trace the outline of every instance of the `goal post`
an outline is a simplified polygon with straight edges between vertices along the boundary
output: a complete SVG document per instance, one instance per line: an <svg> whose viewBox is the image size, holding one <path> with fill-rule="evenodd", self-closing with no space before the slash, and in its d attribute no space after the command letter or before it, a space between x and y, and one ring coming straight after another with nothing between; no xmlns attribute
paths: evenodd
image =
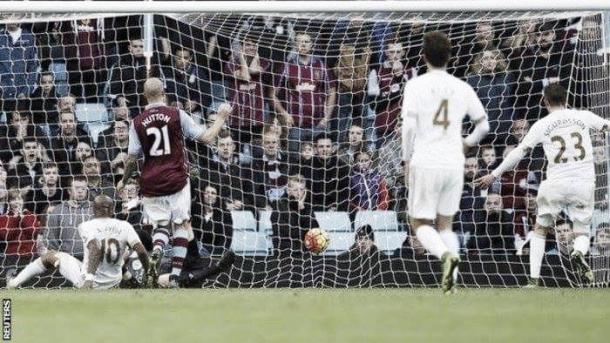
<svg viewBox="0 0 610 343"><path fill-rule="evenodd" d="M421 55L423 33L436 29L446 33L454 46L449 71L472 86L487 109L492 130L481 146L467 154L464 191L454 227L460 238L460 283L468 287L514 287L525 284L529 270L528 252L538 186L544 177L544 156L537 150L487 191L476 188L473 178L492 169L523 137L531 125L547 114L541 103L543 87L557 81L569 90L569 105L610 118L610 68L605 40L604 10L610 10L608 1L513 1L504 3L471 1L260 1L179 2L147 1L58 3L39 1L0 3L1 23L21 25L24 50L32 43L32 55L16 57L11 66L22 64L32 69L6 69L11 80L35 80L8 86L29 90L3 96L0 155L7 180L0 187L6 210L0 214L0 240L0 286L6 273L19 269L46 249L67 249L81 254L74 226L88 215L69 206L71 178L84 175L90 194L107 193L117 201L117 217L127 219L144 235L151 230L142 214L136 183L118 192L128 121L145 107L140 85L149 74L163 79L169 104L185 110L201 125L210 125L224 102L234 107L225 129L213 145L187 144L192 198L193 247L206 264L231 248L238 256L232 270L204 283L205 287L434 287L440 283L440 262L424 252L411 231L405 214L408 191L401 162L400 107L403 86L427 70ZM610 281L610 216L608 208L609 136L595 135L596 201L589 259L596 275L595 286L607 286ZM561 220L548 240L542 278L546 286L583 286L568 259L572 239L569 220ZM302 242L306 231L316 226L327 231L331 244L319 255L309 253ZM69 286L57 273L28 284L35 287ZM29 136L36 136L38 156L28 156L24 149ZM55 185L43 171L55 163L59 176ZM64 131L78 132L75 144L63 140ZM54 84L53 92L46 92L44 82ZM75 129L69 126L70 113L76 121ZM37 224L22 225L34 216Z"/></svg>

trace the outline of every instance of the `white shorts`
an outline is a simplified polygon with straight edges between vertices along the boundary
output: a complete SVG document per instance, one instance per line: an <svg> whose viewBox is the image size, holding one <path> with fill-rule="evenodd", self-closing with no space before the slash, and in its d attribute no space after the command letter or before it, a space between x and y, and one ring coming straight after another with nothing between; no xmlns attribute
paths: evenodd
<svg viewBox="0 0 610 343"><path fill-rule="evenodd" d="M558 215L563 211L572 222L577 222L582 225L588 226L591 222L594 208L594 192L595 186L594 182L567 182L564 180L546 180L541 183L538 193L537 200L537 223L542 226L547 227L554 227Z"/></svg>
<svg viewBox="0 0 610 343"><path fill-rule="evenodd" d="M409 181L408 210L409 216L415 219L424 219L435 220L438 214L444 216L451 217L459 210L460 200L462 195L464 179L463 168L449 169L438 169L423 167L411 166L409 172Z"/></svg>
<svg viewBox="0 0 610 343"><path fill-rule="evenodd" d="M59 269L61 274L72 283L74 287L81 288L85 281L86 270L84 270L84 265L81 261L70 255L64 252L56 252L56 254L59 259ZM98 289L108 289L119 285L121 279L115 280L102 281L95 276L94 281L93 288Z"/></svg>
<svg viewBox="0 0 610 343"><path fill-rule="evenodd" d="M165 196L151 197L143 197L142 202L144 216L155 225L161 221L172 222L179 225L186 221L190 220L191 199L190 188L190 184L188 181L183 189L173 194Z"/></svg>

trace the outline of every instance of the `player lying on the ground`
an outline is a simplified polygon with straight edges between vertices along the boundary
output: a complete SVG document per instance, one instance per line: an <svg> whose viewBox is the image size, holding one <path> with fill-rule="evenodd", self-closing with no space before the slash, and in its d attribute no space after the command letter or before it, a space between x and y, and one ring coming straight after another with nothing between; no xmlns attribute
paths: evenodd
<svg viewBox="0 0 610 343"><path fill-rule="evenodd" d="M409 186L408 209L411 225L418 239L427 251L441 260L443 269L442 286L444 293L454 292L459 261L459 243L457 235L452 231L452 220L459 207L463 189L465 156L463 151L476 145L490 131L485 109L470 85L447 73L446 69L451 53L451 43L445 34L436 31L424 34L423 53L428 69L426 73L408 82L405 86L402 110L403 122L403 158L408 169L406 177ZM475 124L475 129L467 138L462 137L462 123L467 114ZM408 157L411 150L413 157Z"/></svg>
<svg viewBox="0 0 610 343"><path fill-rule="evenodd" d="M136 251L144 270L148 270L149 264L149 259L146 251L133 227L127 222L112 218L114 211L114 201L106 195L99 195L94 199L93 208L94 219L79 224L78 230L84 244L84 258L82 262L65 252L49 251L29 264L15 277L10 279L7 284L7 288L14 288L18 287L35 276L43 273L50 269L59 269L60 273L77 288L87 288L106 289L118 286L122 279L123 254L128 247Z"/></svg>
<svg viewBox="0 0 610 343"><path fill-rule="evenodd" d="M484 189L488 187L506 171L515 167L519 161L533 150L538 144L542 144L548 164L547 169L547 178L540 184L537 200L537 218L535 227L530 239L530 287L539 285L541 264L544 255L547 232L554 227L556 219L562 211L571 219L575 236L571 258L579 274L588 282L594 282L594 276L584 257L587 253L590 245L589 232L594 206L595 173L590 130L609 130L610 122L589 111L566 108L567 90L558 84L551 84L544 89L544 99L549 115L534 124L517 148L510 152L502 163L493 172L476 180Z"/></svg>
<svg viewBox="0 0 610 343"><path fill-rule="evenodd" d="M218 262L214 263L210 258L186 255L187 257L184 262L182 271L178 280L180 287L187 288L201 288L205 281L223 272L228 271L235 261L235 254L231 251L227 251L222 256ZM170 287L169 279L170 273L161 274L158 279L158 285L165 288Z"/></svg>

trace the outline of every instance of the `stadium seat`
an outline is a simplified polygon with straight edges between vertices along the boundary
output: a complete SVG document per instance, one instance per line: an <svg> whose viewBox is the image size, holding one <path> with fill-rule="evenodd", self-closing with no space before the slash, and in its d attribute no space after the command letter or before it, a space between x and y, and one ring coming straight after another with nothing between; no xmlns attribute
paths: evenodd
<svg viewBox="0 0 610 343"><path fill-rule="evenodd" d="M93 142L94 146L98 147L97 146L99 141L99 137L101 133L105 130L110 127L110 125L102 122L91 122L87 123L87 130Z"/></svg>
<svg viewBox="0 0 610 343"><path fill-rule="evenodd" d="M375 243L379 250L387 254L392 254L396 249L401 247L404 241L407 237L407 232L394 232L380 231L375 233Z"/></svg>
<svg viewBox="0 0 610 343"><path fill-rule="evenodd" d="M335 256L340 254L348 250L353 245L354 241L354 233L350 232L338 232L328 232L330 240L329 245L323 254L330 256Z"/></svg>
<svg viewBox="0 0 610 343"><path fill-rule="evenodd" d="M259 232L247 230L235 230L234 228L233 234L231 248L237 255L260 256L267 256L269 253L269 249L271 246L268 236Z"/></svg>
<svg viewBox="0 0 610 343"><path fill-rule="evenodd" d="M355 216L354 226L356 230L360 227L367 224L371 226L374 231L398 231L399 227L396 212L394 211L358 211Z"/></svg>
<svg viewBox="0 0 610 343"><path fill-rule="evenodd" d="M315 212L315 217L320 227L328 232L341 232L352 231L351 222L348 213L344 212Z"/></svg>
<svg viewBox="0 0 610 343"><path fill-rule="evenodd" d="M109 117L108 115L108 111L104 104L100 103L77 103L75 106L75 111L76 117L79 122L87 123L92 122L107 122Z"/></svg>
<svg viewBox="0 0 610 343"><path fill-rule="evenodd" d="M268 234L272 233L272 224L271 219L272 211L260 211L259 214L258 231L261 232Z"/></svg>
<svg viewBox="0 0 610 343"><path fill-rule="evenodd" d="M256 231L257 223L255 218L252 212L248 211L231 211L232 220L233 224L233 230L247 230Z"/></svg>

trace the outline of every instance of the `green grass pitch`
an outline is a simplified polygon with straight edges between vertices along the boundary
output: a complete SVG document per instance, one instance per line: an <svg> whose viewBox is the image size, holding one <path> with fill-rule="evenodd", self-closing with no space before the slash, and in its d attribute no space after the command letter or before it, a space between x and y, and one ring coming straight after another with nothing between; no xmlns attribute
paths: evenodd
<svg viewBox="0 0 610 343"><path fill-rule="evenodd" d="M322 289L237 289L209 290L114 290L110 291L38 290L2 291L2 298L12 298L13 342L300 342L526 342L530 343L553 342L610 342L610 290L606 289L461 289L454 296L443 296L439 289L356 289L344 290Z"/></svg>

